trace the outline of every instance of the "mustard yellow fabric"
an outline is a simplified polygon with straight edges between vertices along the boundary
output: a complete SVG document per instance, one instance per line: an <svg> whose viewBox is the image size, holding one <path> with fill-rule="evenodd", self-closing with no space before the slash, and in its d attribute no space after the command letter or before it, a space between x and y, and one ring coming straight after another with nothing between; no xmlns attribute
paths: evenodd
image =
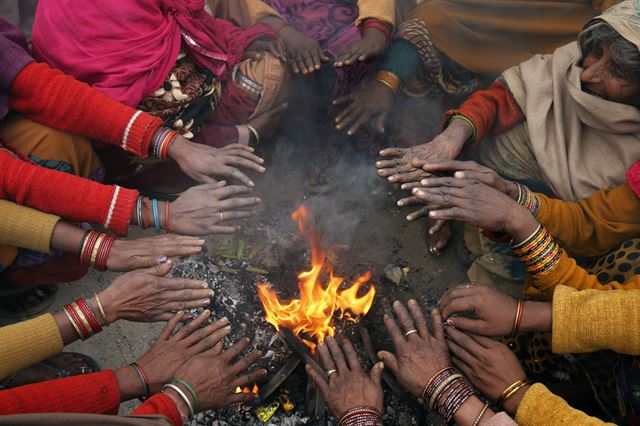
<svg viewBox="0 0 640 426"><path fill-rule="evenodd" d="M63 350L63 342L58 325L51 314L46 314L36 318L0 328L0 364L0 378L6 377L14 372L57 354Z"/></svg>
<svg viewBox="0 0 640 426"><path fill-rule="evenodd" d="M594 290L578 291L572 288L564 286L557 286L553 295L552 350L556 353L583 353L609 349L619 353L634 355L640 355L640 328L629 324L640 324L640 290L614 290L605 292Z"/></svg>
<svg viewBox="0 0 640 426"><path fill-rule="evenodd" d="M601 190L589 197L578 202L568 202L551 198L538 194L541 204L537 218L539 222L543 224L560 245L567 249L572 255L589 257L601 255L615 248L623 242L640 234L640 201L631 188L627 181L611 190Z"/></svg>
<svg viewBox="0 0 640 426"><path fill-rule="evenodd" d="M392 25L395 25L396 19L396 12L394 0L358 0L359 16L355 23L359 26L365 19L378 19L386 22Z"/></svg>
<svg viewBox="0 0 640 426"><path fill-rule="evenodd" d="M589 416L582 412L571 407L561 398L550 392L544 385L538 383L531 386L524 396L517 411L515 420L518 425L523 426L560 426L573 425L588 426L615 425L612 423L606 423L594 417Z"/></svg>
<svg viewBox="0 0 640 426"><path fill-rule="evenodd" d="M50 253L50 244L54 228L60 219L59 217L49 214L5 200L0 200L0 245L3 245L28 249L46 253ZM4 251L0 250L0 255L3 253L9 253L12 255L6 258L0 257L0 265L9 265L15 255L12 250L8 249Z"/></svg>

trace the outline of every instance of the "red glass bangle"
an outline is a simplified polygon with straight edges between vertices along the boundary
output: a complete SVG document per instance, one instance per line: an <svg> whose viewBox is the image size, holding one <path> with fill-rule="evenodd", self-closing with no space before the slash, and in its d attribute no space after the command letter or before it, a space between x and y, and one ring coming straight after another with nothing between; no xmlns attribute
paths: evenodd
<svg viewBox="0 0 640 426"><path fill-rule="evenodd" d="M374 28L382 32L386 37L388 40L391 36L391 31L388 26L384 21L378 20L367 20L362 26L362 31L363 33L366 29L373 28Z"/></svg>

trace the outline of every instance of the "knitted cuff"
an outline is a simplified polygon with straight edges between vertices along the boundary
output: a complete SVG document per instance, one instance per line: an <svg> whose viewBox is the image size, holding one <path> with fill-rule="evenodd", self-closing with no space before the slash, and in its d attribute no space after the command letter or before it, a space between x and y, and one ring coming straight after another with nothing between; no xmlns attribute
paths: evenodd
<svg viewBox="0 0 640 426"><path fill-rule="evenodd" d="M628 171L626 175L627 180L636 196L640 198L640 160L634 163Z"/></svg>
<svg viewBox="0 0 640 426"><path fill-rule="evenodd" d="M133 215L135 204L139 195L139 191L123 188L118 186L114 186L114 191L105 222L103 224L104 227L113 231L119 236L125 236L127 235L130 222Z"/></svg>
<svg viewBox="0 0 640 426"><path fill-rule="evenodd" d="M151 141L156 130L163 125L163 121L159 118L137 110L130 119L123 133L121 144L121 148L141 158L146 158L149 153L149 149Z"/></svg>

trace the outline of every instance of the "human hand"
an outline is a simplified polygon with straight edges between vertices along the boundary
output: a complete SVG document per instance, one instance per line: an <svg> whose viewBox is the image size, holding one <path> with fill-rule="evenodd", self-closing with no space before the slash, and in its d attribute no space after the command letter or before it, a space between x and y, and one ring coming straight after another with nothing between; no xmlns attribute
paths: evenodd
<svg viewBox="0 0 640 426"><path fill-rule="evenodd" d="M429 330L426 320L421 309L415 300L410 300L408 304L411 316L403 304L398 301L394 302L393 307L401 326L392 318L385 315L384 322L395 349L395 354L385 351L379 352L378 356L391 371L399 382L414 396L421 397L425 386L438 371L450 366L449 354L443 332L442 319L437 310L432 310L433 335Z"/></svg>
<svg viewBox="0 0 640 426"><path fill-rule="evenodd" d="M280 29L279 35L285 45L287 62L289 63L294 73L306 75L317 71L321 68L322 64L328 62L329 58L324 52L318 42L312 38L308 37L289 26Z"/></svg>
<svg viewBox="0 0 640 426"><path fill-rule="evenodd" d="M108 323L113 322L118 319L140 322L168 321L174 312L185 309L204 307L209 305L213 296L213 291L209 289L206 282L180 278L169 278L163 277L172 269L172 262L168 260L164 263L159 264L152 268L131 272L118 277L103 291L98 294Z"/></svg>
<svg viewBox="0 0 640 426"><path fill-rule="evenodd" d="M188 318L184 312L179 312L172 316L161 332L157 340L136 362L139 367L147 376L150 394L158 393L164 384L174 377L179 368L188 360L219 345L222 339L229 334L231 329L226 318L223 318L205 326L202 326L210 316L210 311L206 310L175 333L178 324Z"/></svg>
<svg viewBox="0 0 640 426"><path fill-rule="evenodd" d="M438 187L441 178L436 177L438 173L447 172L453 172L453 177L461 179L476 180L497 190L507 195L516 201L518 197L518 186L513 182L503 178L490 168L481 165L473 161L459 161L453 160L436 163L413 164L416 166L420 166L422 170L434 176L428 177L424 179L420 182L420 186L427 187Z"/></svg>
<svg viewBox="0 0 640 426"><path fill-rule="evenodd" d="M440 312L447 323L463 331L485 336L502 336L509 335L512 330L517 308L517 301L509 296L493 288L481 285L467 284L458 286L447 291L439 302ZM459 313L472 313L475 318L455 316Z"/></svg>
<svg viewBox="0 0 640 426"><path fill-rule="evenodd" d="M347 134L352 135L356 133L363 125L373 119L375 120L377 129L380 133L385 133L385 121L392 104L394 97L393 91L388 87L376 80L374 80L361 88L348 95L336 99L332 104L335 106L347 105L338 115L335 119L336 128L340 130L344 128L349 127Z"/></svg>
<svg viewBox="0 0 640 426"><path fill-rule="evenodd" d="M323 368L327 371L333 371L326 380L308 364L306 368L307 374L320 390L328 407L336 419L340 419L345 412L352 408L366 406L376 408L381 414L383 406L383 392L381 381L384 366L382 362L375 364L369 374L363 371L352 343L346 338L340 346L333 337L329 336L317 348Z"/></svg>
<svg viewBox="0 0 640 426"><path fill-rule="evenodd" d="M169 148L168 156L175 160L182 171L196 181L202 183L216 183L219 176L236 179L244 185L251 187L256 186L247 175L237 168L243 168L261 173L267 171L262 165L265 160L253 154L254 149L248 146L237 144L228 145L220 149L205 145L191 142L179 136Z"/></svg>
<svg viewBox="0 0 640 426"><path fill-rule="evenodd" d="M228 225L227 221L249 218L255 216L254 208L262 201L258 197L241 197L241 195L249 193L251 189L241 186L225 186L226 181L213 184L205 184L190 188L170 204L171 230L181 234L194 235L227 234L236 232L240 227Z"/></svg>
<svg viewBox="0 0 640 426"><path fill-rule="evenodd" d="M277 129L282 115L288 108L288 103L282 103L275 106L267 111L249 119L248 123L256 130L261 140L263 138L267 138L273 135Z"/></svg>
<svg viewBox="0 0 640 426"><path fill-rule="evenodd" d="M447 343L448 347L451 352L451 359L455 367L464 374L471 384L475 387L484 395L495 402L501 395L504 390L518 380L526 379L526 375L515 355L508 347L490 338L465 333L451 326L445 326L445 332L448 336ZM516 412L518 405L528 386L526 386L505 402L504 408L512 414Z"/></svg>
<svg viewBox="0 0 640 426"><path fill-rule="evenodd" d="M415 188L411 191L415 197L428 205L430 218L441 220L459 220L481 228L487 231L500 233L505 232L517 239L524 233L523 240L534 232L538 224L536 220L527 209L505 194L475 180L461 179L448 177L437 180L439 187Z"/></svg>
<svg viewBox="0 0 640 426"><path fill-rule="evenodd" d="M274 40L256 40L247 47L244 52L244 56L246 59L259 60L263 58L265 51L280 59L285 57L285 47L284 42L280 39L276 39Z"/></svg>
<svg viewBox="0 0 640 426"><path fill-rule="evenodd" d="M247 338L243 338L226 350L222 350L222 343L218 343L215 347L206 351L201 354L190 359L176 372L175 376L185 381L194 389L200 400L200 410L219 409L231 404L253 402L258 398L258 394L250 393L236 393L235 388L240 387L250 386L266 376L268 371L261 369L251 372L247 372L257 361L262 354L258 351L254 351L235 362L234 361L251 341ZM183 388L184 394L190 394ZM179 383L173 383L177 386L182 387Z"/></svg>
<svg viewBox="0 0 640 426"><path fill-rule="evenodd" d="M369 59L380 56L384 51L387 43L387 36L380 30L373 28L368 28L363 33L362 38L351 43L339 56L336 60L334 67L339 68L351 65L358 61L363 62Z"/></svg>
<svg viewBox="0 0 640 426"><path fill-rule="evenodd" d="M453 120L445 130L428 143L409 148L388 148L381 151L380 155L384 157L390 157L394 159L377 161L378 176L387 177L389 182L404 184L418 181L431 175L420 168L423 163L436 163L451 160L458 156L464 144L472 133L472 129L464 120Z"/></svg>
<svg viewBox="0 0 640 426"><path fill-rule="evenodd" d="M140 238L135 240L128 240L116 239L110 251L107 261L107 269L112 271L121 272L126 272L144 268L153 267L161 262L166 261L166 257L181 256L196 254L201 253L204 240L195 237L174 235L160 235L156 236Z"/></svg>

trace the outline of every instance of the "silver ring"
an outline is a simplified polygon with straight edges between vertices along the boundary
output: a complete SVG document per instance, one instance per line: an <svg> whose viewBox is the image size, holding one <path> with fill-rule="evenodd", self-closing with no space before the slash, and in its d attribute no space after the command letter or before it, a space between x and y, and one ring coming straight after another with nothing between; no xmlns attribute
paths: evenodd
<svg viewBox="0 0 640 426"><path fill-rule="evenodd" d="M326 372L328 379L331 375L332 374L337 372L337 369L331 369L326 371Z"/></svg>
<svg viewBox="0 0 640 426"><path fill-rule="evenodd" d="M80 374L85 374L85 373L87 369L87 367L83 366L81 367L80 368Z"/></svg>
<svg viewBox="0 0 640 426"><path fill-rule="evenodd" d="M412 334L414 333L418 333L419 332L415 329L412 329L410 330L405 333L404 334L405 337L407 337Z"/></svg>

